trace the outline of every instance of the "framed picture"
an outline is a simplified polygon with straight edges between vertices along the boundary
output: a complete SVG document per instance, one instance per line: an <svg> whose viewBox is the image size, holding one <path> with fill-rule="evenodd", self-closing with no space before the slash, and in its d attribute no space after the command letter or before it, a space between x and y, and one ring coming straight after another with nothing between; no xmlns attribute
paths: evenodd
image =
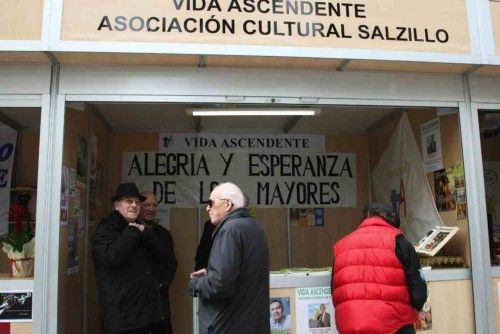
<svg viewBox="0 0 500 334"><path fill-rule="evenodd" d="M416 252L422 254L430 256L434 256L456 233L460 229L457 227L437 226L430 231L429 231L425 237L421 239L415 248Z"/></svg>

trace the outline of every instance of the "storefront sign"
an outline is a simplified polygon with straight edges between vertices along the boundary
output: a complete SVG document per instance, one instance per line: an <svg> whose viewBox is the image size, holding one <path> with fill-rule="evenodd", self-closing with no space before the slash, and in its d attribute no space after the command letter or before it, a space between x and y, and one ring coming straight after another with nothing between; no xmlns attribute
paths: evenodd
<svg viewBox="0 0 500 334"><path fill-rule="evenodd" d="M381 0L377 1L351 0L340 2L316 0L145 0L139 6L132 0L112 0L103 2L98 0L64 0L61 39L65 41L101 41L195 43L229 45L249 45L394 50L425 52L470 53L469 32L465 0L416 1L406 0Z"/></svg>
<svg viewBox="0 0 500 334"><path fill-rule="evenodd" d="M194 207L203 206L208 199L211 189L219 183L230 181L238 184L249 198L249 206L262 207L356 207L357 194L356 161L356 153L296 153L242 152L238 150L228 150L220 152L178 152L174 153L152 152L124 152L122 176L123 181L135 182L140 189L154 191L162 207Z"/></svg>
<svg viewBox="0 0 500 334"><path fill-rule="evenodd" d="M497 56L500 56L500 1L496 0L490 0L490 8L494 39L495 47L495 52Z"/></svg>
<svg viewBox="0 0 500 334"><path fill-rule="evenodd" d="M23 1L5 0L0 0L0 20L1 24L0 33L0 40L41 40L43 9L43 0L27 0Z"/></svg>
<svg viewBox="0 0 500 334"><path fill-rule="evenodd" d="M8 232L9 211L10 205L10 193L12 172L17 136L17 132L11 128L0 123L0 234L4 234Z"/></svg>

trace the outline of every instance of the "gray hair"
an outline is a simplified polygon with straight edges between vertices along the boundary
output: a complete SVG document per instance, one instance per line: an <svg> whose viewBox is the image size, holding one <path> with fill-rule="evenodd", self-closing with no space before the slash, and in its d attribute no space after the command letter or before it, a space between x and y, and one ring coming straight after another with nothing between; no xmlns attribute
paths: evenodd
<svg viewBox="0 0 500 334"><path fill-rule="evenodd" d="M217 185L212 192L214 192L223 198L230 200L232 202L234 209L244 208L245 204L245 199L243 193L239 187L233 183L228 182Z"/></svg>

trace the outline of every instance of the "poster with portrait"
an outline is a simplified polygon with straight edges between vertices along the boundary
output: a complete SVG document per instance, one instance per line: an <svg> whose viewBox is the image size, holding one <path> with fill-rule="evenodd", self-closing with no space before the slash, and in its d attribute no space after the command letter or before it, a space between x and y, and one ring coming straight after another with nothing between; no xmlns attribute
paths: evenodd
<svg viewBox="0 0 500 334"><path fill-rule="evenodd" d="M318 333L338 333L335 327L335 319L334 310L331 297L331 287L313 287L309 288L296 288L296 307L297 333L317 334Z"/></svg>
<svg viewBox="0 0 500 334"><path fill-rule="evenodd" d="M292 330L291 308L290 297L271 297L269 302L270 316L270 324L271 334L291 334Z"/></svg>
<svg viewBox="0 0 500 334"><path fill-rule="evenodd" d="M426 173L433 172L443 168L442 149L441 141L440 122L439 117L432 120L421 125L421 134L422 156L424 167Z"/></svg>
<svg viewBox="0 0 500 334"><path fill-rule="evenodd" d="M456 204L454 193L455 189L455 180L452 168L447 168L445 169L441 169L434 172L435 199L436 205L438 211L450 211L455 210Z"/></svg>

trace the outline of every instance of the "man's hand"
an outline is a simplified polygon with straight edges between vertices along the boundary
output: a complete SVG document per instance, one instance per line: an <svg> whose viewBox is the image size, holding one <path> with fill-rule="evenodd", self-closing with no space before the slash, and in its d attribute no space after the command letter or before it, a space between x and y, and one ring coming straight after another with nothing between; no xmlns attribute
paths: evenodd
<svg viewBox="0 0 500 334"><path fill-rule="evenodd" d="M205 269L200 269L200 270L190 273L190 278L194 278L206 276L207 274L207 270Z"/></svg>
<svg viewBox="0 0 500 334"><path fill-rule="evenodd" d="M144 225L135 223L129 223L129 226L132 226L137 228L141 231L139 232L143 232L145 227Z"/></svg>

